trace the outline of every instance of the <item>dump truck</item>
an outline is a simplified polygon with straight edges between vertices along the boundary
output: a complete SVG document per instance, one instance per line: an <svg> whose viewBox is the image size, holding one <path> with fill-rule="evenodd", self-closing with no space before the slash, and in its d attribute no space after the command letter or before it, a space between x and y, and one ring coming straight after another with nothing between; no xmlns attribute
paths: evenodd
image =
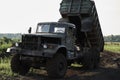
<svg viewBox="0 0 120 80"><path fill-rule="evenodd" d="M29 30L29 34L23 34L22 37L21 41L18 45L11 48L10 52L14 54L11 61L11 68L14 73L18 73L22 75L24 75L28 72L31 67L37 69L43 69L47 70L48 76L51 77L57 78L64 77L68 67L70 67L72 63L77 63L81 65L83 65L84 68L89 69L94 69L98 67L99 66L100 56L100 52L102 52L104 48L104 43L102 31L101 29L99 20L94 1L88 0L63 0L60 5L60 11L62 18L57 21L59 22L50 22L38 23L36 31L36 33L30 33L31 31L31 27Z"/></svg>

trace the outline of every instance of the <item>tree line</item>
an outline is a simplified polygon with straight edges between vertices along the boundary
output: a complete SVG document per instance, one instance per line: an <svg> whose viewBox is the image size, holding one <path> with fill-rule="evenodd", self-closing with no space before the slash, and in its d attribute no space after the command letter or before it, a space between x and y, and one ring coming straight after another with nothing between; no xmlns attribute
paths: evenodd
<svg viewBox="0 0 120 80"><path fill-rule="evenodd" d="M21 37L21 33L0 33L0 38L7 37L5 38L16 39L20 39Z"/></svg>
<svg viewBox="0 0 120 80"><path fill-rule="evenodd" d="M107 42L120 42L120 35L111 35L107 36L104 36L104 41Z"/></svg>
<svg viewBox="0 0 120 80"><path fill-rule="evenodd" d="M16 39L21 39L21 35L23 34L19 33L14 33L16 34L10 33L0 33L0 38L7 37L5 38ZM107 42L120 42L120 35L111 35L107 36L104 36L104 41Z"/></svg>

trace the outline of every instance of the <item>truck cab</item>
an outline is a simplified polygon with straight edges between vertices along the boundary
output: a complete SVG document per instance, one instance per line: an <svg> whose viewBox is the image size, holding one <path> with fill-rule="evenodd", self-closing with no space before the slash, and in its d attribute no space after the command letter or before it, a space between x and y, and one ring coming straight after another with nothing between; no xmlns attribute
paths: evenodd
<svg viewBox="0 0 120 80"><path fill-rule="evenodd" d="M75 49L74 46L76 38L75 37L75 25L71 24L72 23L58 22L48 22L44 23L38 23L36 31L36 33L32 34L23 34L22 37L22 41L18 46L11 48L11 53L15 53L11 61L11 68L13 72L16 72L20 74L25 74L29 71L30 67L36 68L45 67L49 75L54 76L55 78L56 74L55 76L56 73L58 77L64 76L67 69L67 60L71 60L75 58L77 56L73 55L75 54L74 49ZM55 72L51 71L51 66L55 68L56 68L57 72ZM58 67L54 66L52 65L58 65ZM21 70L18 70L19 66Z"/></svg>
<svg viewBox="0 0 120 80"><path fill-rule="evenodd" d="M12 52L24 55L34 56L49 57L47 58L52 57L54 57L52 56L58 52L56 51L61 51L61 50L63 51L65 56L67 57L67 52L74 52L74 48L75 36L75 25L68 23L53 22L49 23L51 22L47 23L39 23L37 26L36 33L32 34L23 34L22 37L22 41L19 46L12 50L10 50L14 52Z"/></svg>

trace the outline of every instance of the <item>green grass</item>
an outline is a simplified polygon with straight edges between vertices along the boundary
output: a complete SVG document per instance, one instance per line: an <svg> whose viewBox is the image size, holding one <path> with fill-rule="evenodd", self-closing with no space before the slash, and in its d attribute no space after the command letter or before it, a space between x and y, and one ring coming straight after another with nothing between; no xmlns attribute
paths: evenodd
<svg viewBox="0 0 120 80"><path fill-rule="evenodd" d="M10 59L12 58L8 57L10 58L3 58L5 59L0 58L0 80L15 80L14 77L19 77L19 75L15 73L13 73L10 67Z"/></svg>
<svg viewBox="0 0 120 80"><path fill-rule="evenodd" d="M2 75L2 77L9 76L17 76L18 74L13 73L10 67L10 61L11 57L7 58L7 57L3 59L1 57L0 60L0 75Z"/></svg>
<svg viewBox="0 0 120 80"><path fill-rule="evenodd" d="M104 50L111 51L111 52L120 53L120 43L112 42L111 44L110 42L108 43L109 42L105 43Z"/></svg>

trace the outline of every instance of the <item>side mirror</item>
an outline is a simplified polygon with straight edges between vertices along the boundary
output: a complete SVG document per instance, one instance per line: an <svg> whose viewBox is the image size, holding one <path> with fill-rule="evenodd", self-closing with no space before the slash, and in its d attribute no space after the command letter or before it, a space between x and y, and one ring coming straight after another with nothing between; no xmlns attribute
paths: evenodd
<svg viewBox="0 0 120 80"><path fill-rule="evenodd" d="M28 32L29 33L31 33L32 29L33 28L29 27Z"/></svg>

